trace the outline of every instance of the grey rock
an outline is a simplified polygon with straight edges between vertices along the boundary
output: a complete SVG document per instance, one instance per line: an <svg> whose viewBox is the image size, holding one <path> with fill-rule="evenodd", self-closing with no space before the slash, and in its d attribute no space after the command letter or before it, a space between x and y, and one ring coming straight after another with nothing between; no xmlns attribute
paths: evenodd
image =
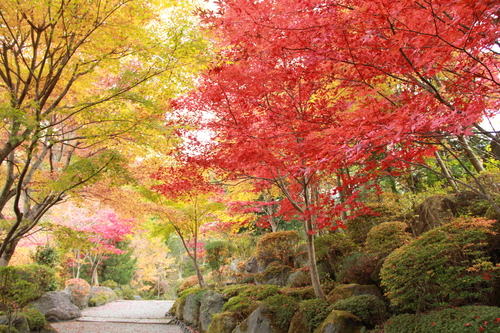
<svg viewBox="0 0 500 333"><path fill-rule="evenodd" d="M200 327L203 332L207 331L210 324L212 320L213 315L218 313L222 311L224 300L223 295L212 290L209 290L202 295L200 299L199 321Z"/></svg>
<svg viewBox="0 0 500 333"><path fill-rule="evenodd" d="M271 320L270 320L268 311L262 307L258 307L252 314L239 325L235 329L232 333L280 333L274 329Z"/></svg>
<svg viewBox="0 0 500 333"><path fill-rule="evenodd" d="M186 302L184 307L183 316L183 320L186 325L196 327L198 326L198 322L199 306L195 300L195 298L196 294L191 294L186 297Z"/></svg>
<svg viewBox="0 0 500 333"><path fill-rule="evenodd" d="M75 304L71 303L69 294L65 292L57 292L53 291L44 293L38 300L32 302L31 304L36 308L46 317L49 322L54 322L70 320L76 318L81 317L81 311Z"/></svg>
<svg viewBox="0 0 500 333"><path fill-rule="evenodd" d="M258 271L258 263L256 258L254 257L251 258L251 259L247 261L245 265L245 269L247 273L257 273Z"/></svg>

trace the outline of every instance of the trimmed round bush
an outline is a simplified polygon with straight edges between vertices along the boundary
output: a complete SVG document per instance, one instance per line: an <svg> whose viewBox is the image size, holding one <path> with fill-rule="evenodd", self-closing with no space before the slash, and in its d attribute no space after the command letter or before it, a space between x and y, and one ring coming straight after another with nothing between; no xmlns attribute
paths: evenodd
<svg viewBox="0 0 500 333"><path fill-rule="evenodd" d="M336 232L317 237L314 242L315 245L316 257L317 260L324 260L330 263L334 270L343 257L352 253L356 250L357 246L344 232Z"/></svg>
<svg viewBox="0 0 500 333"><path fill-rule="evenodd" d="M363 324L371 328L384 321L387 316L386 307L383 301L374 295L360 295L356 296L353 296L337 302L331 307L335 310L342 310L347 311L355 315L362 320Z"/></svg>
<svg viewBox="0 0 500 333"><path fill-rule="evenodd" d="M312 299L300 302L299 306L299 310L302 315L302 320L306 327L312 332L318 327L319 327L332 311L332 307L327 301L319 299Z"/></svg>
<svg viewBox="0 0 500 333"><path fill-rule="evenodd" d="M298 308L298 303L295 299L290 296L279 294L266 298L263 302L263 304L266 309L273 313L273 318L274 322L284 330L287 331L291 321L294 315Z"/></svg>
<svg viewBox="0 0 500 333"><path fill-rule="evenodd" d="M477 218L461 218L424 233L421 237L397 249L389 255L385 261L381 270L382 285L386 288L386 295L395 309L411 312L419 312L445 306L456 306L483 301L492 290L495 278L499 276L499 268L491 262L485 251L487 244L487 239L492 233L491 228L493 221Z"/></svg>
<svg viewBox="0 0 500 333"><path fill-rule="evenodd" d="M406 223L397 221L392 222L384 222L374 227L368 232L365 247L368 253L384 253L391 252L407 243L412 239L411 234L405 231L408 227Z"/></svg>
<svg viewBox="0 0 500 333"><path fill-rule="evenodd" d="M259 241L256 248L257 256L257 260L261 262L267 262L277 260L283 264L288 266L293 267L293 260L297 250L301 237L297 231L281 231L279 232L275 232L264 235Z"/></svg>
<svg viewBox="0 0 500 333"><path fill-rule="evenodd" d="M496 333L500 332L500 308L488 306L476 306L472 305L459 308L450 308L432 312L426 315L406 314L393 317L388 320L385 325L385 333L426 333L430 332L449 333L464 333L471 332Z"/></svg>

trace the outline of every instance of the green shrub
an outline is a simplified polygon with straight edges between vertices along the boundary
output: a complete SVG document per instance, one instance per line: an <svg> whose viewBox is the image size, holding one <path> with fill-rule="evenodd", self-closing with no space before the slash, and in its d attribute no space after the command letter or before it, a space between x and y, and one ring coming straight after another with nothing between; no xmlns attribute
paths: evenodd
<svg viewBox="0 0 500 333"><path fill-rule="evenodd" d="M22 315L26 318L29 327L31 331L39 331L44 328L47 322L45 316L37 309L33 307L27 307L22 311Z"/></svg>
<svg viewBox="0 0 500 333"><path fill-rule="evenodd" d="M417 333L416 328L421 316L414 314L402 314L390 318L384 325L384 333Z"/></svg>
<svg viewBox="0 0 500 333"><path fill-rule="evenodd" d="M408 227L406 223L397 221L392 222L384 222L372 228L368 233L365 245L367 252L372 253L379 253L377 252L386 253L391 252L407 243L412 239L411 234L405 231Z"/></svg>
<svg viewBox="0 0 500 333"><path fill-rule="evenodd" d="M233 249L232 245L228 241L222 240L214 240L205 244L204 247L206 252L205 259L212 271L217 271L225 264L229 262Z"/></svg>
<svg viewBox="0 0 500 333"><path fill-rule="evenodd" d="M223 294L225 299L229 299L254 288L256 287L252 285L242 284L241 285L237 285L229 286L225 288L222 290L222 294Z"/></svg>
<svg viewBox="0 0 500 333"><path fill-rule="evenodd" d="M390 318L385 325L385 333L427 333L431 332L448 333L484 332L485 333L496 333L500 332L500 308L488 306L476 306L472 305L459 308L451 308L432 312L425 315L416 315L404 314Z"/></svg>
<svg viewBox="0 0 500 333"><path fill-rule="evenodd" d="M355 315L368 327L372 328L386 319L387 311L384 302L374 295L359 295L357 296L353 296L339 301L332 305L333 309L347 311Z"/></svg>
<svg viewBox="0 0 500 333"><path fill-rule="evenodd" d="M112 280L107 280L101 283L99 284L104 287L108 287L112 289L114 289L118 288L118 283Z"/></svg>
<svg viewBox="0 0 500 333"><path fill-rule="evenodd" d="M254 298L257 300L264 300L269 297L276 295L280 292L280 288L278 286L274 285L260 285L254 287L253 290L251 289L246 292L245 295L250 296L249 293L252 293Z"/></svg>
<svg viewBox="0 0 500 333"><path fill-rule="evenodd" d="M302 315L302 320L306 327L310 328L310 332L313 332L328 316L332 310L331 305L327 301L319 299L313 299L300 302L299 306L299 310Z"/></svg>
<svg viewBox="0 0 500 333"><path fill-rule="evenodd" d="M261 261L278 260L283 264L288 266L293 267L294 257L297 252L298 246L301 239L297 231L281 231L279 232L275 232L264 235L259 241L256 248L257 256L257 260Z"/></svg>
<svg viewBox="0 0 500 333"><path fill-rule="evenodd" d="M316 256L317 260L322 260L328 262L332 269L336 272L341 261L344 257L351 254L356 250L357 246L344 232L336 232L334 233L328 234L317 237L314 242L315 246Z"/></svg>
<svg viewBox="0 0 500 333"><path fill-rule="evenodd" d="M40 285L26 281L19 274L20 270L16 267L11 266L9 267L0 267L0 311L3 311L7 317L8 323L12 323L15 319L20 311L32 301L38 298L42 295L42 290L40 289Z"/></svg>
<svg viewBox="0 0 500 333"><path fill-rule="evenodd" d="M224 302L223 311L231 312L236 314L240 320L247 318L258 306L255 300L246 296L240 295L230 298L225 304Z"/></svg>
<svg viewBox="0 0 500 333"><path fill-rule="evenodd" d="M46 266L52 268L53 268L58 264L59 260L59 254L55 248L49 245L45 245L43 246L38 246L35 253L32 258L37 264Z"/></svg>
<svg viewBox="0 0 500 333"><path fill-rule="evenodd" d="M337 275L336 282L343 284L353 283L360 284L371 284L373 283L371 275L377 265L379 261L382 257L382 255L374 253L367 253L357 252L345 258L344 259L341 264L340 269Z"/></svg>
<svg viewBox="0 0 500 333"><path fill-rule="evenodd" d="M18 333L18 330L16 328L12 327L11 328L9 332L9 327L5 325L0 325L0 333Z"/></svg>
<svg viewBox="0 0 500 333"><path fill-rule="evenodd" d="M134 296L136 295L136 291L132 289L129 285L125 285L121 287L122 292L122 296L124 300L134 300Z"/></svg>
<svg viewBox="0 0 500 333"><path fill-rule="evenodd" d="M59 282L57 278L56 272L54 269L47 266L36 264L25 264L27 265L13 266L16 272L20 278L30 283L37 285L42 292L54 291L58 289L59 285Z"/></svg>
<svg viewBox="0 0 500 333"><path fill-rule="evenodd" d="M298 302L293 298L289 296L281 294L279 294L266 298L263 302L264 307L272 313L274 322L284 330L287 331L291 321L295 313L298 309Z"/></svg>
<svg viewBox="0 0 500 333"><path fill-rule="evenodd" d="M419 238L391 253L384 262L381 272L382 284L386 289L386 295L396 309L407 311L422 311L447 305L456 306L481 301L491 292L495 278L499 276L498 266L494 266L489 257L484 251L487 245L486 241L491 232L492 221L476 218L459 219L425 233Z"/></svg>
<svg viewBox="0 0 500 333"><path fill-rule="evenodd" d="M307 287L297 288L285 287L280 289L281 293L292 297L298 301L301 301L315 298L316 297L312 286Z"/></svg>

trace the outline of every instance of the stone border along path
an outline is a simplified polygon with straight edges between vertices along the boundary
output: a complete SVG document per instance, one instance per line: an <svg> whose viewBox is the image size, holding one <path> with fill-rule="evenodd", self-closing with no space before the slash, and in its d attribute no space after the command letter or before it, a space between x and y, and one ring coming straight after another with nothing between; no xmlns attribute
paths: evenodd
<svg viewBox="0 0 500 333"><path fill-rule="evenodd" d="M185 327L177 327L178 321L167 315L174 301L115 301L102 306L88 308L82 311L82 316L73 321L54 323L51 325L60 333L110 333L114 332L125 333L180 333L185 332Z"/></svg>

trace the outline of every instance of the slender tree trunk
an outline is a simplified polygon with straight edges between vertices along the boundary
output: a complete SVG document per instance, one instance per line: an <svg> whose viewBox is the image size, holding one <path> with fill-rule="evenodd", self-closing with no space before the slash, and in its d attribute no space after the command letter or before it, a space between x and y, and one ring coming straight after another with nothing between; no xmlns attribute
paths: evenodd
<svg viewBox="0 0 500 333"><path fill-rule="evenodd" d="M455 192L459 192L459 190L457 184L452 176L449 171L443 160L440 155L438 151L435 152L436 160L438 163L443 174L445 175L448 182Z"/></svg>
<svg viewBox="0 0 500 333"><path fill-rule="evenodd" d="M310 273L311 280L316 297L320 299L326 300L326 297L324 293L320 282L319 273L317 268L315 252L314 240L313 235L308 231L312 231L312 224L309 218L303 223L306 234L306 240L308 256Z"/></svg>
<svg viewBox="0 0 500 333"><path fill-rule="evenodd" d="M207 287L206 283L202 274L198 263L195 257L193 260L193 264L194 264L197 276L198 281L201 288L203 289Z"/></svg>
<svg viewBox="0 0 500 333"><path fill-rule="evenodd" d="M461 145L462 146L467 157L473 166L475 170L479 173L485 170L481 162L473 151L466 139L463 135L458 136L458 138Z"/></svg>

